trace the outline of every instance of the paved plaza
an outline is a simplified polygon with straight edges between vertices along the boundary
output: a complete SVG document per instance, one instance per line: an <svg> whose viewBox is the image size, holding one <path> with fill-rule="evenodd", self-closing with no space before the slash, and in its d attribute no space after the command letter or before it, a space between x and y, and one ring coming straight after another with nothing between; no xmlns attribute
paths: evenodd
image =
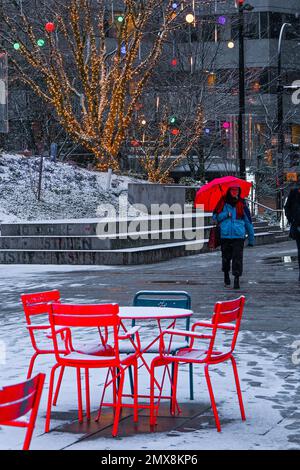
<svg viewBox="0 0 300 470"><path fill-rule="evenodd" d="M211 373L220 414L222 433L216 432L202 370L195 368L195 401L189 402L188 370L185 366L180 369L180 382L178 398L182 409L181 416L170 417L167 403L162 404L156 432L150 432L147 411L141 411L138 425L133 425L132 411L124 410L118 438L111 438L112 412L107 408L100 423L77 423L77 409L75 375L71 372L66 375L57 407L54 411L49 435L43 433L48 385L48 376L31 449L246 449L300 449L300 365L296 364L298 358L296 341L300 341L299 303L300 290L295 246L293 242L276 244L245 249L245 267L240 292L247 297L242 327L236 351L247 417L246 423L241 421L231 370L227 364L220 365ZM214 302L237 297L237 291L224 288L220 268L220 253L216 252L178 259L154 265L122 267L2 266L0 277L1 312L0 317L0 345L2 353L0 357L0 382L11 383L24 379L31 354L31 346L26 329L19 297L21 293L55 289L60 289L63 301L82 302L117 302L121 305L130 305L135 293L140 290L185 290L192 296L193 321L210 318ZM1 428L0 433L0 448L20 448L24 431ZM92 377L92 410L96 412L104 378L101 372ZM49 372L53 359L47 357L37 360L35 370ZM140 334L150 338L153 326L143 324ZM142 387L149 387L146 375L141 382Z"/></svg>

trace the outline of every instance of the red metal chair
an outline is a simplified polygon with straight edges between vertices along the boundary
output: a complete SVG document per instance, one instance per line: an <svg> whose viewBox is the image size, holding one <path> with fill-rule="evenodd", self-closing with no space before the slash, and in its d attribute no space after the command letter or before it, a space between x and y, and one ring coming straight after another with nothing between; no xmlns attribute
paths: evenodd
<svg viewBox="0 0 300 470"><path fill-rule="evenodd" d="M90 419L89 369L108 369L97 420L99 419L102 406L114 406L115 414L112 435L117 436L119 419L122 406L134 407L134 420L138 421L138 397L137 384L138 360L140 348L140 341L138 331L140 327L133 327L124 335L119 336L120 319L118 315L119 309L118 304L82 305L75 305L54 303L49 305L49 317L56 360L57 361L51 371L46 421L45 431L49 433L53 390L56 369L60 367L72 367L76 369L77 377L78 412L79 421L83 421L81 379L81 369L85 370L86 387L87 418ZM99 356L83 354L74 350L72 342L72 333L77 327L82 328L98 327L110 332L105 336L112 339L114 355ZM134 366L134 391L133 396L134 404L122 405L123 388L126 370L129 366ZM135 353L122 359L119 353L119 340L131 338L136 335L137 348ZM58 328L68 329L66 335L67 355L60 351L57 339ZM113 403L103 403L106 388L113 384ZM111 373L112 379L108 380Z"/></svg>
<svg viewBox="0 0 300 470"><path fill-rule="evenodd" d="M48 323L48 312L49 310L47 304L51 302L60 302L60 293L57 289L52 291L50 291L28 294L22 294L21 298L24 310L27 326L31 341L32 346L35 352L31 358L28 371L27 378L31 377L35 361L39 355L54 354L54 351L52 346L46 349L38 345L39 339L35 334L42 331L46 333L48 340L52 329ZM47 314L47 323L40 324L32 323L32 318L36 316L43 316ZM63 331L62 333L62 339L64 339Z"/></svg>
<svg viewBox="0 0 300 470"><path fill-rule="evenodd" d="M27 326L33 348L35 352L31 358L28 371L27 378L31 377L36 358L40 355L50 354L54 355L55 353L52 342L50 342L49 347L45 348L40 346L40 338L35 335L40 332L44 332L49 340L51 340L51 327L49 323L49 309L48 304L53 302L60 303L61 296L59 290L55 290L51 291L47 291L21 295ZM113 354L113 349L105 341L99 328L100 341L94 341L88 344L80 344L75 350L83 354L100 355L106 355ZM57 402L60 387L64 372L64 368L62 366L54 397L53 405L55 406ZM39 324L31 322L35 318L43 318L47 314L47 323ZM65 343L65 332L64 328L56 331L60 332L61 340ZM67 353L68 351L65 344L63 344L63 349L61 349L61 353Z"/></svg>
<svg viewBox="0 0 300 470"><path fill-rule="evenodd" d="M5 387L0 390L0 424L6 426L22 427L27 428L27 430L23 446L23 450L27 450L29 449L34 429L40 401L45 378L45 374L39 374L23 383ZM22 417L28 414L27 420Z"/></svg>
<svg viewBox="0 0 300 470"><path fill-rule="evenodd" d="M155 425L160 402L160 397L156 403L154 402L155 368L169 364L174 364L174 378L172 386L172 396L171 413L175 414L177 398L178 368L180 363L189 364L203 364L208 389L217 429L221 432L221 427L209 373L209 366L219 364L224 362L230 360L232 364L236 386L242 420L246 419L236 363L233 355L240 327L245 301L245 296L230 301L216 302L211 322L197 322L192 327L192 331L171 329L162 331L160 341L160 355L155 357L152 361L151 366L150 407L150 424ZM190 337L190 344L188 348L180 349L175 355L165 354L164 336L169 335ZM230 347L222 351L216 350L215 346L217 335L220 330L231 331L232 337ZM200 339L209 340L208 348L198 349L194 348L194 343L196 339ZM202 334L195 331L199 327L210 330L208 334ZM162 394L162 390L160 390L160 395Z"/></svg>

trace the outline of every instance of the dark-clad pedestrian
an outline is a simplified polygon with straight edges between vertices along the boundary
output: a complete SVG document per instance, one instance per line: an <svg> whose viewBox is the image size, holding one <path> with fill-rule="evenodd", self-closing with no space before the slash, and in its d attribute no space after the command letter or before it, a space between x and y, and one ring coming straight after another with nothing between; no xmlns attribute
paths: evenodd
<svg viewBox="0 0 300 470"><path fill-rule="evenodd" d="M220 200L215 209L213 215L213 219L219 223L220 227L221 246L222 256L222 270L224 273L224 284L226 288L231 285L230 275L231 263L232 265L232 273L234 277L234 289L239 289L240 285L239 281L243 271L243 254L246 232L248 235L248 246L254 246L254 231L253 226L249 212L244 200L240 196L241 188L237 186L233 186L228 189L225 197Z"/></svg>
<svg viewBox="0 0 300 470"><path fill-rule="evenodd" d="M300 283L300 182L298 185L290 191L287 201L285 205L285 213L287 218L290 225L290 237L296 241L298 253L299 273L298 279Z"/></svg>

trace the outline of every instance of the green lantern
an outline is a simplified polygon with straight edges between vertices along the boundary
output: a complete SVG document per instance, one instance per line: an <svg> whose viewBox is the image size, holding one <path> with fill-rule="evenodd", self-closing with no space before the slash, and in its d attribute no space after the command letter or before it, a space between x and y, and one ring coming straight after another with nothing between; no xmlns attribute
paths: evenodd
<svg viewBox="0 0 300 470"><path fill-rule="evenodd" d="M37 45L40 47L44 47L45 43L45 40L43 39L38 39L37 41Z"/></svg>
<svg viewBox="0 0 300 470"><path fill-rule="evenodd" d="M16 44L15 42L13 46L15 50L20 50L21 45L19 44L21 43L16 42Z"/></svg>

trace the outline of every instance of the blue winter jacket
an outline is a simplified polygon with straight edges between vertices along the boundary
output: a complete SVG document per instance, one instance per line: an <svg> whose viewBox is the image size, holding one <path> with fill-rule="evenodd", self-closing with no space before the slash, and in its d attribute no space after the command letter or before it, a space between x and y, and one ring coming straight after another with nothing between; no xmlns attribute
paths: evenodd
<svg viewBox="0 0 300 470"><path fill-rule="evenodd" d="M253 226L246 214L244 211L244 217L241 219L237 219L236 214L236 208L227 203L225 203L223 210L218 214L214 213L213 218L214 220L220 223L221 239L237 239L246 238L246 232L248 235L250 245L254 245L254 231ZM229 213L232 213L231 217L229 217Z"/></svg>

